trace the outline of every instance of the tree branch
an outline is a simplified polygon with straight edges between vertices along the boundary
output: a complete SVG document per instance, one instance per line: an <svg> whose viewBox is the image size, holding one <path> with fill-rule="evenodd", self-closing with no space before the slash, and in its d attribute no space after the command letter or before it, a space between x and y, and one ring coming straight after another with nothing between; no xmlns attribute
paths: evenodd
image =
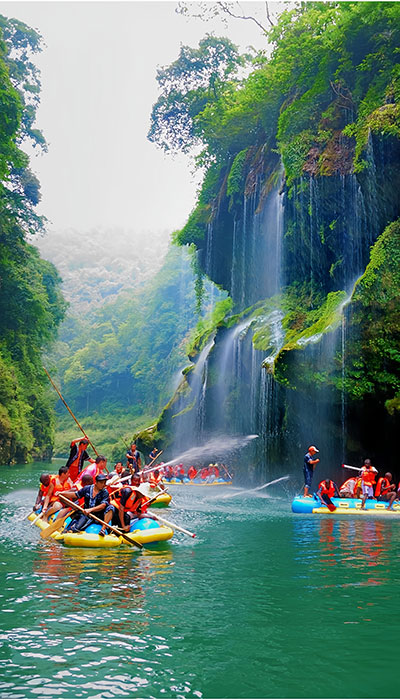
<svg viewBox="0 0 400 700"><path fill-rule="evenodd" d="M215 3L220 7L220 9L224 12L234 18L245 20L250 20L254 22L261 28L264 33L268 33L268 29L261 24L256 18L252 16L238 15L234 14L229 7L228 3L220 2Z"/></svg>

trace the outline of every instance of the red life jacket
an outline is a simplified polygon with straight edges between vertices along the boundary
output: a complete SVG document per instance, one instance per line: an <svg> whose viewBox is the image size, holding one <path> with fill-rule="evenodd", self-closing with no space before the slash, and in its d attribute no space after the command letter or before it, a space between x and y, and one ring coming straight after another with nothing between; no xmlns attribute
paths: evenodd
<svg viewBox="0 0 400 700"><path fill-rule="evenodd" d="M214 467L213 469L215 477L218 478L219 478L220 474L219 468L215 466Z"/></svg>
<svg viewBox="0 0 400 700"><path fill-rule="evenodd" d="M361 475L361 478L364 483L371 486L376 483L375 482L375 472L372 472L374 471L368 469L364 469Z"/></svg>
<svg viewBox="0 0 400 700"><path fill-rule="evenodd" d="M329 487L326 487L325 481L320 482L319 487L319 491L321 495L323 495L327 494L329 498L333 497L335 493L335 488L333 483L330 479L329 483Z"/></svg>
<svg viewBox="0 0 400 700"><path fill-rule="evenodd" d="M193 479L196 477L197 473L196 467L192 466L188 469L188 475L189 479Z"/></svg>
<svg viewBox="0 0 400 700"><path fill-rule="evenodd" d="M390 491L390 481L384 477L381 477L378 481L375 492L375 497L380 497L378 496L384 495Z"/></svg>

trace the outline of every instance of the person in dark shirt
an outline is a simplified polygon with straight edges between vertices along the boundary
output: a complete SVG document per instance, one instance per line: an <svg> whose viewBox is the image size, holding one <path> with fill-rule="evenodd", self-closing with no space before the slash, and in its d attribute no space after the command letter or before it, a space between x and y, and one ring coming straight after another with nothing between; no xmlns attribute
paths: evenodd
<svg viewBox="0 0 400 700"><path fill-rule="evenodd" d="M149 461L151 462L155 460L158 454L158 449L155 447L153 447L153 448L149 455Z"/></svg>
<svg viewBox="0 0 400 700"><path fill-rule="evenodd" d="M304 477L304 497L312 497L309 491L311 487L314 470L316 464L320 461L319 458L313 459L314 455L320 451L313 445L308 448L308 452L306 454L304 458L304 465L303 469Z"/></svg>
<svg viewBox="0 0 400 700"><path fill-rule="evenodd" d="M90 441L86 438L79 438L70 442L70 454L66 466L69 467L69 476L74 483L83 469L83 465L85 461L94 462L94 459L90 457L86 450L86 449Z"/></svg>
<svg viewBox="0 0 400 700"><path fill-rule="evenodd" d="M140 469L141 464L140 455L135 443L131 443L131 449L126 453L127 461L127 466L136 474Z"/></svg>
<svg viewBox="0 0 400 700"><path fill-rule="evenodd" d="M71 500L84 499L84 507L87 513L94 513L99 519L104 519L105 514L110 510L109 494L105 486L107 475L103 474L98 474L93 485L89 486L85 486L77 491L67 491L62 494ZM79 518L71 523L66 529L75 532L84 530L93 522L89 516L82 513Z"/></svg>

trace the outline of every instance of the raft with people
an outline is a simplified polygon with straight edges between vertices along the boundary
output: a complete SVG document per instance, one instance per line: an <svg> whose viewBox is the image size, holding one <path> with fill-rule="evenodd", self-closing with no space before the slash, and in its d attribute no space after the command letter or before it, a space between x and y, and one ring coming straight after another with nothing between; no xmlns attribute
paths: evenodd
<svg viewBox="0 0 400 700"><path fill-rule="evenodd" d="M170 465L163 465L163 484L182 485L221 486L228 486L232 485L232 476L223 464L219 466L216 462L215 464L209 464L208 467L198 468L194 466L190 466L186 472L182 463L174 466ZM224 477L221 473L223 469Z"/></svg>
<svg viewBox="0 0 400 700"><path fill-rule="evenodd" d="M382 514L395 516L400 514L400 503L394 503L391 509L388 508L388 503L371 499L367 499L362 509L362 499L356 498L337 498L333 497L330 499L335 509L330 509L327 505L323 505L318 497L315 495L312 497L296 496L292 502L292 512L300 514L330 514L332 513L350 515L358 514L371 515L380 515Z"/></svg>
<svg viewBox="0 0 400 700"><path fill-rule="evenodd" d="M106 534L103 536L98 535L103 526L92 521L85 530L77 532L68 531L64 532L54 531L49 537L69 547L102 548L118 547L124 544L129 544L123 537L115 534ZM174 533L172 528L162 524L150 517L145 518L136 519L131 522L130 529L125 533L136 542L148 548L171 539ZM36 513L32 513L28 516L28 520L32 522L36 520L35 525L42 531L46 530L54 521L56 514L50 523L40 518L38 519ZM67 518L64 523L65 528L70 524L72 518Z"/></svg>

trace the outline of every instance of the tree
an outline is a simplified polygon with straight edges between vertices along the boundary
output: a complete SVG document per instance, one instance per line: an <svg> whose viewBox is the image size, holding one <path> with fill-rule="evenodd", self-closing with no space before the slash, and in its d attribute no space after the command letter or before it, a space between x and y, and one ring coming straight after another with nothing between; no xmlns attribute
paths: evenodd
<svg viewBox="0 0 400 700"><path fill-rule="evenodd" d="M239 68L245 64L247 57L240 55L237 48L229 39L215 37L209 34L200 41L197 50L187 46L182 46L177 60L168 67L159 69L156 77L161 89L161 94L153 108L151 116L151 126L147 138L166 151L173 150L190 151L200 140L201 132L196 126L196 118L209 103L218 103L236 80Z"/></svg>

